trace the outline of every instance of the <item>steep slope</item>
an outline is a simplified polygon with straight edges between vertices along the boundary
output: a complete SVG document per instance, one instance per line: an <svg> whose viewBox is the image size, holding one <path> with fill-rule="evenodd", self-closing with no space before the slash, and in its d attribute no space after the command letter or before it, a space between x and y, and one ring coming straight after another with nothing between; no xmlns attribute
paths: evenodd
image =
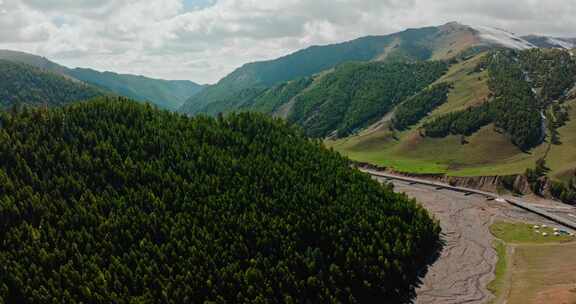
<svg viewBox="0 0 576 304"><path fill-rule="evenodd" d="M250 103L267 89L278 84L303 77L309 77L345 62L358 61L407 62L430 60L446 60L462 56L471 56L482 50L494 48L503 48L526 49L536 47L529 42L507 31L488 27L463 25L455 22L451 22L441 26L412 29L384 36L369 36L338 44L323 46L314 46L274 60L246 64L224 78L216 84L207 88L200 94L193 97L184 104L180 110L188 114L205 113L213 115L222 112L234 111L240 108L246 108L245 103Z"/></svg>
<svg viewBox="0 0 576 304"><path fill-rule="evenodd" d="M154 79L141 76L108 72L101 72L90 69L85 69L78 68L69 70L67 74L75 78L85 82L111 91L123 96L142 101L148 101L162 108L173 110L178 108L189 98L202 90L203 86L190 81L177 81Z"/></svg>
<svg viewBox="0 0 576 304"><path fill-rule="evenodd" d="M24 64L0 60L0 107L7 108L18 104L41 105L57 106L67 104L71 102L89 99L98 96L107 95L104 91L77 81L73 81L61 75L31 66Z"/></svg>
<svg viewBox="0 0 576 304"><path fill-rule="evenodd" d="M439 226L420 205L350 167L348 160L312 141L280 120L272 120L262 115L243 114L217 119L203 117L191 118L128 101L104 99L61 108L0 113L0 260L1 267L0 303L157 303L261 303L341 303L408 302L423 266L435 251L439 236Z"/></svg>
<svg viewBox="0 0 576 304"><path fill-rule="evenodd" d="M254 111L266 113L284 118L291 122L301 126L306 134L313 137L323 137L330 136L339 137L346 136L369 125L386 113L393 107L438 79L448 69L445 62L426 62L404 63L366 62L362 63L356 62L342 64L329 71L311 77L307 77L287 82L262 91L251 100L245 102L238 110L243 111Z"/></svg>
<svg viewBox="0 0 576 304"><path fill-rule="evenodd" d="M493 123L502 132L508 135L511 141L520 148L526 151L541 143L544 135L542 115L540 111L544 105L537 97L533 88L527 78L532 73L526 72L525 65L521 55L515 52L505 50L490 53L478 67L478 69L488 69L490 78L488 83L493 96L490 101L479 106L466 109L462 111L449 113L426 123L423 127L423 135L430 137L445 137L450 134L455 135L469 136L484 126Z"/></svg>
<svg viewBox="0 0 576 304"><path fill-rule="evenodd" d="M295 80L286 82L266 90L256 97L242 104L239 110L246 111L252 111L272 114L279 110L283 106L290 102L297 96L310 87L318 77L305 77Z"/></svg>
<svg viewBox="0 0 576 304"><path fill-rule="evenodd" d="M338 137L346 136L367 126L379 119L398 103L416 93L438 79L446 71L447 65L440 62L406 63L388 63L374 62L372 63L348 63L337 67L334 71L321 78L314 87L295 97L294 104L288 116L288 121L301 125L308 136L319 137L324 137L332 135Z"/></svg>
<svg viewBox="0 0 576 304"><path fill-rule="evenodd" d="M162 108L174 110L181 106L183 102L203 89L203 86L190 81L174 81L148 78L142 76L118 74L110 72L100 72L89 69L70 69L39 56L16 51L4 50L0 50L0 59L29 65L65 76L71 80L82 81L108 91L140 101L148 101Z"/></svg>

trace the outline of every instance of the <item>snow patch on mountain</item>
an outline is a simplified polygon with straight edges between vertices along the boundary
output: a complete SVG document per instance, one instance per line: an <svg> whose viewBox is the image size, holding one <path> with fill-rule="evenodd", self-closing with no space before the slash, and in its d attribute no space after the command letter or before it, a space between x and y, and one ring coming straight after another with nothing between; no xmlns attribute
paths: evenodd
<svg viewBox="0 0 576 304"><path fill-rule="evenodd" d="M481 39L485 41L490 43L499 45L508 48L523 50L532 48L536 48L536 46L529 42L521 38L514 34L507 31L495 28L483 26L472 26L472 28L478 32Z"/></svg>
<svg viewBox="0 0 576 304"><path fill-rule="evenodd" d="M566 41L561 40L556 38L550 38L552 37L548 38L548 43L549 43L556 46L560 48L569 49L575 48L576 46L576 44Z"/></svg>

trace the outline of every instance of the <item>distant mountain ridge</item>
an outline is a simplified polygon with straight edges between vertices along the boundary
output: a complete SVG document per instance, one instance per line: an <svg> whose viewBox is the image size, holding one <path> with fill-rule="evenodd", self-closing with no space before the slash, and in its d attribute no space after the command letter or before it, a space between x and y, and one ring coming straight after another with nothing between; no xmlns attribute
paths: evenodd
<svg viewBox="0 0 576 304"><path fill-rule="evenodd" d="M256 111L283 118L299 126L309 136L324 139L325 143L355 160L393 167L401 171L430 173L447 172L462 175L492 175L521 173L541 159L549 160L553 175L559 178L569 177L576 166L575 147L576 135L576 58L574 50L576 39L538 36L520 36L502 29L480 26L471 26L453 22L441 26L409 30L385 36L371 36L333 45L311 47L274 60L246 64L188 101L180 110L190 115L201 113L212 115L240 111Z"/></svg>
<svg viewBox="0 0 576 304"><path fill-rule="evenodd" d="M370 61L379 58L383 60L383 56L391 60L395 58L426 59L432 55L426 46L426 38L437 33L439 29L432 27L415 30L408 30L397 34L385 36L369 36L342 43L325 46L314 46L274 60L246 64L233 72L214 85L208 87L199 94L195 95L182 106L181 111L188 114L203 113L214 114L238 108L242 104L235 104L235 99L246 90L267 88L280 83L298 78L312 75L330 69L339 64L349 61ZM390 51L386 52L386 47L390 47Z"/></svg>
<svg viewBox="0 0 576 304"><path fill-rule="evenodd" d="M67 74L75 78L90 84L107 89L118 94L142 101L149 101L163 108L171 110L175 110L181 106L187 99L201 91L204 87L188 80L166 80L149 78L144 76L125 74L120 74L112 72L100 72L92 69L77 68L68 70Z"/></svg>
<svg viewBox="0 0 576 304"><path fill-rule="evenodd" d="M273 60L250 63L244 65L225 77L216 84L208 87L199 94L192 96L179 110L188 114L204 113L212 115L222 112L227 112L240 109L271 87L289 81L327 71L342 63L350 61L362 61L407 62L431 60L445 60L475 53L482 50L493 48L509 48L521 50L539 47L558 47L567 48L574 41L569 39L544 37L544 39L551 42L545 44L539 39L529 36L521 37L505 30L482 26L473 26L452 22L440 26L406 30L401 32L380 36L369 36L342 43L323 46L313 46Z"/></svg>
<svg viewBox="0 0 576 304"><path fill-rule="evenodd" d="M54 106L61 106L69 103L101 96L109 95L107 92L79 81L73 81L68 77L26 64L4 60L0 59L0 108L5 109L10 107L24 104L37 106L41 105Z"/></svg>
<svg viewBox="0 0 576 304"><path fill-rule="evenodd" d="M23 52L18 51L6 50L0 50L0 59L6 60L8 61L21 63L33 66L38 68L47 70L55 73L62 74L66 75L69 69L63 66L49 60L44 57L39 56Z"/></svg>
<svg viewBox="0 0 576 304"><path fill-rule="evenodd" d="M169 80L155 79L141 76L126 74L119 74L111 72L100 72L95 70L79 68L71 69L51 61L43 57L22 52L7 50L0 50L0 58L8 61L21 63L62 75L72 80L84 82L102 89L140 101L148 101L162 108L171 110L175 110L183 104L187 99L201 91L204 86L185 80Z"/></svg>

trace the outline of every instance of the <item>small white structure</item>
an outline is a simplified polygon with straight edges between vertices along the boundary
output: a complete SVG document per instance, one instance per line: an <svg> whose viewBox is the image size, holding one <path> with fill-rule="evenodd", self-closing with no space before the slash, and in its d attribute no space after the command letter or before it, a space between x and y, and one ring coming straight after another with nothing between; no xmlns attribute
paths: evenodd
<svg viewBox="0 0 576 304"><path fill-rule="evenodd" d="M545 224L544 224L540 227L545 228L548 226Z"/></svg>
<svg viewBox="0 0 576 304"><path fill-rule="evenodd" d="M559 236L562 235L558 232L555 232L554 234L555 236Z"/></svg>
<svg viewBox="0 0 576 304"><path fill-rule="evenodd" d="M552 229L556 232L559 232L559 229L557 228Z"/></svg>
<svg viewBox="0 0 576 304"><path fill-rule="evenodd" d="M548 235L549 234L545 232L541 234L543 235L541 236L547 237Z"/></svg>
<svg viewBox="0 0 576 304"><path fill-rule="evenodd" d="M538 225L533 226L534 229L540 229L540 226Z"/></svg>
<svg viewBox="0 0 576 304"><path fill-rule="evenodd" d="M535 233L540 234L541 233L540 230L535 230Z"/></svg>

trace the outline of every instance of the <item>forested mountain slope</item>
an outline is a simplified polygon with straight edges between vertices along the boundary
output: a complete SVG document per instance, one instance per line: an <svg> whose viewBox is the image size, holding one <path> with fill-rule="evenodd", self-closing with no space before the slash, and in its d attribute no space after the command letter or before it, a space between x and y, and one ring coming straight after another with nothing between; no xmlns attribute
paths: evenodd
<svg viewBox="0 0 576 304"><path fill-rule="evenodd" d="M486 49L500 48L525 49L536 47L531 42L504 30L486 27L465 25L454 22L439 26L412 29L384 36L369 36L338 44L311 47L277 59L246 64L225 77L221 81L188 100L180 110L188 114L205 113L213 115L222 112L234 111L257 98L267 89L276 85L304 77L309 77L328 70L345 62L358 61L407 62L431 60L446 60L454 58L465 57Z"/></svg>
<svg viewBox="0 0 576 304"><path fill-rule="evenodd" d="M320 75L302 78L284 83L262 91L255 98L245 102L238 110L243 111L255 111L282 117L300 126L309 137L341 137L346 136L368 126L379 119L399 103L418 92L441 77L447 70L448 64L444 62L432 61L430 62L404 63L364 62L351 62L340 65L331 70Z"/></svg>
<svg viewBox="0 0 576 304"><path fill-rule="evenodd" d="M85 82L111 91L123 96L142 101L148 101L164 109L175 110L181 106L187 99L201 91L204 87L193 82L185 80L180 81L155 79L140 76L125 74L120 74L109 72L101 72L90 69L75 68L68 71L68 75Z"/></svg>
<svg viewBox="0 0 576 304"><path fill-rule="evenodd" d="M368 302L381 301L400 303L409 297L421 267L434 251L439 237L439 227L419 205L351 168L348 160L324 148L320 142L307 139L298 130L259 114L239 114L217 119L204 117L190 118L126 100L102 99L59 108L35 109L0 113L0 298L0 303L148 303L153 302L176 303L287 303Z"/></svg>
<svg viewBox="0 0 576 304"><path fill-rule="evenodd" d="M319 137L325 137L331 135L338 137L346 136L371 124L378 120L396 105L405 99L415 94L438 79L446 71L447 65L441 62L426 62L422 63L350 63L337 67L334 72L326 75L313 87L303 92L294 99L294 103L287 120L302 126L308 136Z"/></svg>
<svg viewBox="0 0 576 304"><path fill-rule="evenodd" d="M0 59L13 62L21 63L25 64L56 73L61 74L67 74L68 68L53 62L43 57L23 52L8 50L0 50Z"/></svg>
<svg viewBox="0 0 576 304"><path fill-rule="evenodd" d="M536 146L542 142L544 135L542 116L540 111L545 106L537 98L532 90L532 86L526 79L526 73L522 66L529 63L519 62L518 55L510 51L500 51L488 54L478 68L488 70L490 77L488 83L494 98L489 102L477 107L472 107L462 111L453 112L426 123L423 127L425 136L436 137L445 137L450 134L469 136L490 123L494 123L497 128L508 135L511 141L521 149L527 150Z"/></svg>
<svg viewBox="0 0 576 304"><path fill-rule="evenodd" d="M545 138L545 109L562 96L574 85L574 60L569 51L556 49L548 50L534 48L525 50L496 49L478 56L466 56L448 61L429 61L410 63L368 62L345 63L323 73L286 82L268 89L245 90L245 94L236 100L242 102L236 110L243 111L258 111L282 117L302 127L307 135L314 137L344 137L358 132L378 121L391 121L396 130L405 130L423 121L423 125L418 127L419 134L429 138L444 138L450 135L461 136L470 136L489 124L494 124L498 133L505 135L509 141L523 151L527 151L541 144ZM446 71L449 65L457 66L468 63L467 71L457 73L444 81L438 80ZM427 116L437 108L441 108L441 115ZM452 102L443 107L453 90ZM435 81L438 86L422 91ZM452 88L453 80L460 84Z"/></svg>
<svg viewBox="0 0 576 304"><path fill-rule="evenodd" d="M436 83L451 83L452 87L446 95L425 94L415 102L406 101L409 109L404 109L406 104L400 104L386 122L368 129L355 136L329 143L338 150L355 159L393 167L403 171L426 173L446 173L456 175L494 175L523 174L526 169L534 167L542 159L550 166L549 175L558 179L570 178L576 167L574 161L566 155L576 155L576 147L568 130L572 129L574 99L576 95L576 58L566 49L534 49L520 51L503 49L486 52L452 65L449 72ZM411 122L408 127L398 121L405 121L408 117Z"/></svg>
<svg viewBox="0 0 576 304"><path fill-rule="evenodd" d="M0 107L5 109L13 106L26 104L31 105L40 105L57 106L66 104L108 94L104 91L88 85L48 71L24 64L0 60Z"/></svg>
<svg viewBox="0 0 576 304"><path fill-rule="evenodd" d="M190 81L178 81L155 79L140 76L107 72L101 72L89 69L75 68L77 69L71 69L53 62L43 57L22 52L6 50L0 50L0 59L12 62L21 63L59 74L68 78L79 82L83 82L120 95L132 98L139 101L145 101L150 102L162 108L174 110L178 108L183 102L203 89L203 86Z"/></svg>
<svg viewBox="0 0 576 304"><path fill-rule="evenodd" d="M409 30L385 36L370 36L339 44L323 46L314 46L274 60L247 64L227 76L215 85L209 87L200 94L193 97L181 108L182 112L192 114L201 112L211 114L235 110L256 97L265 89L284 82L313 75L330 69L342 63L350 61L381 61L394 62L419 61L431 59L444 59L459 55L462 51L479 44L479 40L474 37L472 29L458 24L449 24L439 27L429 27Z"/></svg>

